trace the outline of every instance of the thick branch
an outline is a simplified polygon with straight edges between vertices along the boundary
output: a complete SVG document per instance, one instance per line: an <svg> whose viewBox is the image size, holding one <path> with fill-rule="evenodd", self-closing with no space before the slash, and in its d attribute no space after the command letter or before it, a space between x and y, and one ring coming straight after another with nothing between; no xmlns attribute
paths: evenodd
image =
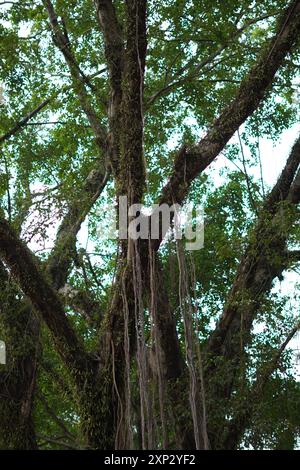
<svg viewBox="0 0 300 470"><path fill-rule="evenodd" d="M76 240L76 236L89 211L103 190L109 178L109 172L103 174L102 170L96 168L91 171L86 179L82 190L78 198L70 205L68 210L62 221L57 233L54 247L47 261L47 270L50 274L53 286L57 289L61 288L65 285L72 260L75 254Z"/></svg>
<svg viewBox="0 0 300 470"><path fill-rule="evenodd" d="M300 138L298 138L294 145L284 168L277 182L268 196L264 204L264 210L267 210L273 212L276 210L276 204L281 201L287 198L291 198L293 203L297 203L296 199L297 189L300 185L300 170L295 178L295 175L300 163Z"/></svg>
<svg viewBox="0 0 300 470"><path fill-rule="evenodd" d="M88 358L82 345L68 321L61 303L55 291L50 285L42 271L38 261L24 243L20 240L7 222L2 217L0 220L0 253L2 258L9 268L12 274L19 284L24 293L28 296L36 310L37 310L47 325L52 335L53 341L57 350L68 367L71 373L78 383L84 379L83 375L78 374L79 371L85 371L87 367Z"/></svg>
<svg viewBox="0 0 300 470"><path fill-rule="evenodd" d="M105 54L108 65L110 84L109 119L110 133L108 140L109 157L115 176L117 176L118 172L119 142L120 120L120 107L122 99L122 84L124 53L124 49L122 33L113 4L111 0L95 0L94 2L96 7L98 20L103 33L105 49Z"/></svg>
<svg viewBox="0 0 300 470"><path fill-rule="evenodd" d="M11 137L19 132L28 125L30 120L49 105L58 95L65 91L69 90L72 87L68 86L64 86L39 104L35 109L28 113L19 121L8 131L0 137L0 144L7 140ZM102 73L106 70L105 68L88 77L86 77L89 81L93 78L101 73ZM38 124L42 124L40 123L30 123L31 125Z"/></svg>
<svg viewBox="0 0 300 470"><path fill-rule="evenodd" d="M290 189L288 196L288 200L292 202L294 204L299 204L300 200L300 170L298 170L297 174L293 183Z"/></svg>
<svg viewBox="0 0 300 470"><path fill-rule="evenodd" d="M216 400L223 404L231 396L232 390L245 356L245 347L251 340L251 330L255 317L259 310L266 295L270 292L274 279L282 276L282 272L292 263L287 256L287 242L291 224L295 223L298 217L294 207L288 200L289 189L300 162L300 137L293 148L286 165L278 181L267 198L259 214L255 225L249 234L249 241L248 246L239 264L236 277L230 291L220 319L215 329L207 340L205 351L205 376L209 384L212 403ZM219 370L225 367L227 372L220 384L218 380ZM210 428L211 436L217 435L216 430Z"/></svg>
<svg viewBox="0 0 300 470"><path fill-rule="evenodd" d="M300 250L292 250L287 252L287 257L290 262L295 263L296 261L296 263L300 262Z"/></svg>
<svg viewBox="0 0 300 470"><path fill-rule="evenodd" d="M97 15L101 29L102 30L105 44L105 53L109 69L112 92L115 95L121 95L121 81L123 61L123 41L121 28L119 24L113 4L111 0L95 0Z"/></svg>
<svg viewBox="0 0 300 470"><path fill-rule="evenodd" d="M143 130L144 132L143 105L144 75L147 45L146 32L146 0L128 0L126 4L127 23L126 42L123 94L121 109L122 113L121 140L121 150L117 192L122 195L127 194L129 205L141 202L145 186L145 167L143 151Z"/></svg>
<svg viewBox="0 0 300 470"><path fill-rule="evenodd" d="M37 437L41 440L60 447L72 450L82 450L82 448L78 446L77 447L75 442L75 444L66 442L56 438L57 437L51 437L40 434L37 434ZM41 447L41 444L38 446Z"/></svg>
<svg viewBox="0 0 300 470"><path fill-rule="evenodd" d="M297 176L293 182L295 174L300 163L300 136L294 145L286 164L277 182L266 199L260 212L248 247L240 263L235 281L229 294L227 304L216 328L209 339L206 351L211 354L221 355L225 353L224 346L226 341L228 351L230 340L241 327L241 313L243 317L243 328L247 331L251 326L253 318L259 307L262 296L268 292L271 287L273 279L280 274L286 268L286 256L282 256L285 252L285 246L287 238L277 220L276 215L279 209L278 203L287 199L293 186L296 182ZM279 261L277 256L282 257ZM229 357L233 357L231 352Z"/></svg>
<svg viewBox="0 0 300 470"><path fill-rule="evenodd" d="M183 146L176 155L173 172L167 184L163 189L159 204L167 203L171 206L173 202L182 203L188 192L192 182L217 156L244 121L256 110L269 88L277 71L282 65L287 54L291 51L299 36L300 26L300 0L293 0L282 16L277 28L277 33L262 53L258 61L242 83L236 97L224 110L212 125L206 136L197 144L193 146ZM159 241L154 244L158 250Z"/></svg>
<svg viewBox="0 0 300 470"><path fill-rule="evenodd" d="M82 108L86 115L92 129L95 135L95 139L96 143L100 149L106 151L106 130L102 126L96 112L93 107L90 99L84 85L85 84L92 88L90 81L86 75L81 70L74 56L66 29L65 24L63 24L64 28L62 30L59 24L57 15L52 4L51 0L43 0L43 3L48 12L49 19L53 34L53 40L55 44L61 51L69 68L73 83L74 89L76 92L80 101Z"/></svg>
<svg viewBox="0 0 300 470"><path fill-rule="evenodd" d="M226 449L235 449L237 448L250 421L253 414L253 410L255 406L261 399L266 385L272 374L277 368L283 353L290 342L299 330L300 328L300 323L297 323L291 330L286 338L274 355L272 361L256 372L257 378L255 382L248 393L247 400L245 400L246 406L239 409L225 431L225 435L222 447Z"/></svg>
<svg viewBox="0 0 300 470"><path fill-rule="evenodd" d="M5 340L7 348L7 363L0 371L0 449L33 449L37 447L34 427L33 412L34 395L37 373L37 366L40 347L39 321L36 315L29 315L28 310L17 294L17 290L1 260L0 263L0 280L1 292L0 321L1 337Z"/></svg>
<svg viewBox="0 0 300 470"><path fill-rule="evenodd" d="M64 396L68 397L72 397L74 393L74 390L70 387L69 383L66 382L60 374L54 367L52 363L48 361L48 362L44 359L40 360L40 365L49 378L51 380L55 382L60 390Z"/></svg>
<svg viewBox="0 0 300 470"><path fill-rule="evenodd" d="M50 103L53 98L54 97L49 97L51 98L48 98L38 105L35 109L30 112L23 118L18 122L7 132L1 136L0 137L0 144L7 140L22 129L24 127L25 127L29 120L33 118L35 116L41 111Z"/></svg>
<svg viewBox="0 0 300 470"><path fill-rule="evenodd" d="M47 413L52 419L62 430L67 438L74 440L74 436L71 434L66 425L64 421L56 415L55 411L52 409L43 393L39 390L38 389L37 396L38 398L43 405Z"/></svg>

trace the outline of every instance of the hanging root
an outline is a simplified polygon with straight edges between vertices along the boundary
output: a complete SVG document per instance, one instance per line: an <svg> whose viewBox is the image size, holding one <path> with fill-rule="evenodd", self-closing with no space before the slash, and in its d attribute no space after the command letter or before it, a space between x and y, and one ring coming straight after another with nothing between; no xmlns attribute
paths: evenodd
<svg viewBox="0 0 300 470"><path fill-rule="evenodd" d="M125 278L125 270L122 276L122 292L121 290L122 297L123 309L124 325L124 343L125 365L125 406L124 417L123 436L117 435L117 441L122 440L122 447L117 447L115 448L129 449L133 449L132 419L131 392L131 379L130 381L131 373L130 375L131 368L130 347L129 324L129 314L128 301L126 293Z"/></svg>
<svg viewBox="0 0 300 470"><path fill-rule="evenodd" d="M155 255L151 246L151 241L149 238L149 251L150 285L150 305L151 331L152 344L154 345L154 352L156 375L154 378L157 378L158 384L158 391L160 415L162 431L162 442L164 450L168 448L168 438L166 414L165 412L166 408L166 384L165 377L162 370L163 366L163 353L161 347L161 340L159 331L157 327L158 320L157 319L157 297L156 274Z"/></svg>
<svg viewBox="0 0 300 470"><path fill-rule="evenodd" d="M143 449L153 449L153 427L151 407L150 403L149 384L149 370L147 352L147 348L145 340L145 330L144 311L142 295L142 278L140 258L137 241L131 240L130 241L133 245L133 254L132 258L133 266L133 278L135 307L135 321L137 340L137 363L139 379L140 399L141 421L142 445Z"/></svg>
<svg viewBox="0 0 300 470"><path fill-rule="evenodd" d="M196 336L194 332L193 309L190 293L190 283L186 265L184 250L181 240L176 240L176 247L179 271L179 303L183 319L186 356L186 360L188 367L190 379L190 387L189 396L194 429L194 434L196 449L208 449L209 445L206 428L206 413L204 389L202 361L201 360L200 341L198 329L198 324L196 327ZM198 360L198 365L199 373L195 362L195 350L197 351L196 355ZM202 411L199 414L200 406ZM202 403L201 407L200 399Z"/></svg>
<svg viewBox="0 0 300 470"><path fill-rule="evenodd" d="M200 336L199 319L197 313L197 306L196 301L197 297L196 288L196 280L195 265L192 257L190 257L191 275L191 280L193 289L194 303L195 301L194 310L195 336L196 351L198 363L199 376L200 380L200 394L202 406L202 434L204 449L207 450L210 448L208 436L207 431L207 416L206 409L205 392L205 388L202 357L200 340Z"/></svg>

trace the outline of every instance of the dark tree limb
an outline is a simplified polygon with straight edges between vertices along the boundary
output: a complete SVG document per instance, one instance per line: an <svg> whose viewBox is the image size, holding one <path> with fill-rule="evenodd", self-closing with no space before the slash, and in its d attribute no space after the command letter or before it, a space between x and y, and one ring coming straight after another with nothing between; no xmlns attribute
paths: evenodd
<svg viewBox="0 0 300 470"><path fill-rule="evenodd" d="M84 450L79 446L75 444L77 443L71 443L67 442L55 437L46 436L42 434L37 434L38 439L47 443L53 444L60 447L70 450ZM43 444L39 444L39 447L43 446L41 445Z"/></svg>
<svg viewBox="0 0 300 470"><path fill-rule="evenodd" d="M81 70L76 60L72 50L67 31L64 22L61 28L57 15L52 4L51 0L43 0L43 3L48 12L49 19L53 34L53 41L62 53L69 68L73 83L74 89L78 96L82 108L86 115L92 129L95 135L95 142L102 152L106 153L106 139L107 133L105 128L100 123L100 119L92 105L91 101L85 87L87 85L94 90L89 79Z"/></svg>
<svg viewBox="0 0 300 470"><path fill-rule="evenodd" d="M254 236L252 241L249 245L240 263L235 281L229 294L227 304L217 326L209 338L206 350L208 354L212 353L217 355L224 354L223 347L226 336L230 329L233 320L239 317L238 312L241 308L240 306L241 300L238 296L241 289L246 289L250 296L247 300L251 303L252 307L249 307L249 311L247 315L252 318L259 305L258 299L270 289L273 279L285 268L286 256L277 267L273 266L274 260L271 255L267 256L266 251L273 245L275 250L281 246L284 250L279 251L279 254L285 252L286 237L282 237L280 223L276 228L276 224L273 219L280 210L279 203L287 199L297 181L296 173L300 163L300 136L294 145L284 168L278 180L267 197L260 211L254 230Z"/></svg>
<svg viewBox="0 0 300 470"><path fill-rule="evenodd" d="M251 340L251 331L253 323L265 297L270 291L276 277L281 278L283 271L290 266L291 261L287 255L287 243L290 226L297 222L298 216L293 203L287 199L296 181L295 175L300 163L300 137L295 144L287 161L286 165L273 189L267 197L258 215L256 223L250 232L248 245L238 267L236 276L227 298L223 312L215 328L208 338L205 348L205 378L209 384L211 401L225 404L230 397L245 357L245 348ZM221 383L217 378L222 367L225 367L227 372ZM218 435L217 430L209 429L213 436Z"/></svg>
<svg viewBox="0 0 300 470"><path fill-rule="evenodd" d="M124 62L123 91L121 110L121 149L117 191L118 195L127 195L128 199L128 205L140 203L145 189L145 164L143 150L144 114L143 105L144 75L147 46L146 29L146 0L128 0L126 3L127 32L126 30L126 46Z"/></svg>
<svg viewBox="0 0 300 470"><path fill-rule="evenodd" d="M9 139L27 125L28 121L38 114L41 111L48 106L48 104L52 101L53 97L50 97L45 100L38 105L35 109L30 112L23 118L18 122L7 132L1 136L0 137L0 144Z"/></svg>
<svg viewBox="0 0 300 470"><path fill-rule="evenodd" d="M108 112L110 133L108 137L107 144L109 151L109 158L115 177L118 175L119 155L119 142L120 120L120 109L122 98L122 82L124 62L124 50L123 35L120 24L119 24L114 6L111 0L94 0L97 14L97 18L104 38L105 54L108 66L109 73L110 95Z"/></svg>
<svg viewBox="0 0 300 470"><path fill-rule="evenodd" d="M43 393L39 390L37 392L37 396L44 408L48 415L52 418L53 422L57 424L62 430L63 431L65 436L74 441L74 436L71 434L64 421L56 415L55 411L52 409Z"/></svg>
<svg viewBox="0 0 300 470"><path fill-rule="evenodd" d="M89 358L68 320L64 311L63 307L57 294L51 286L42 270L39 262L28 248L17 236L5 219L0 218L0 253L1 257L9 268L11 273L42 318L50 330L54 344L63 361L64 361L77 384L81 384L85 380L83 372L87 370L89 363Z"/></svg>
<svg viewBox="0 0 300 470"><path fill-rule="evenodd" d="M287 252L287 257L289 261L293 263L297 263L300 262L300 250L291 250Z"/></svg>
<svg viewBox="0 0 300 470"><path fill-rule="evenodd" d="M300 29L300 0L293 0L281 17L277 27L277 32L267 47L265 47L259 59L242 83L234 99L224 110L211 126L206 136L197 144L190 146L183 146L178 152L175 158L173 171L159 199L160 204L166 203L170 206L175 202L181 204L187 195L192 182L219 154L237 130L243 123L257 108L267 93L276 73L283 63L286 57L292 50L299 37ZM154 241L154 245L157 250L161 241Z"/></svg>
<svg viewBox="0 0 300 470"><path fill-rule="evenodd" d="M98 163L95 168L91 171L85 181L78 198L69 206L68 210L61 223L57 233L55 243L47 262L47 271L49 272L53 286L57 289L62 288L66 283L72 260L74 258L76 245L76 237L79 230L88 213L93 205L97 200L104 188L110 176L109 171L103 174L102 169L98 169Z"/></svg>
<svg viewBox="0 0 300 470"><path fill-rule="evenodd" d="M39 125L42 123L30 123L29 121L34 117L40 112L44 110L57 96L65 91L69 90L72 87L68 86L63 86L62 88L53 94L43 101L33 110L28 113L19 121L8 131L0 137L0 144L8 140L14 135L21 131L25 127L30 124L33 125ZM102 73L106 70L105 68L86 78L90 81L93 78L101 73Z"/></svg>
<svg viewBox="0 0 300 470"><path fill-rule="evenodd" d="M0 367L0 449L33 449L37 448L33 416L33 407L37 370L38 359L40 354L39 327L39 321L35 315L28 316L28 312L22 301L16 297L17 289L1 261L0 262L0 279L1 291L0 314L1 331L6 344L6 364Z"/></svg>
<svg viewBox="0 0 300 470"><path fill-rule="evenodd" d="M115 9L111 0L96 0L94 1L96 8L98 21L103 34L105 46L105 53L109 70L111 87L114 98L121 97L122 93L121 88L122 84L121 84L123 65L123 55L124 51L123 36L121 27L118 21Z"/></svg>
<svg viewBox="0 0 300 470"><path fill-rule="evenodd" d="M298 204L300 200L300 170L298 170L297 174L293 183L290 189L287 199L293 203L294 204Z"/></svg>
<svg viewBox="0 0 300 470"><path fill-rule="evenodd" d="M231 448L233 450L237 448L250 421L255 407L262 398L265 387L272 374L277 368L280 360L289 343L300 329L300 323L298 322L291 330L284 341L274 355L272 360L267 364L262 366L256 373L257 378L248 393L246 398L247 406L239 409L235 414L225 430L222 444L222 448L230 450Z"/></svg>
<svg viewBox="0 0 300 470"><path fill-rule="evenodd" d="M73 393L73 392L70 386L63 378L60 374L49 361L46 361L43 357L40 361L40 366L50 379L56 383L62 394L68 397L72 397Z"/></svg>

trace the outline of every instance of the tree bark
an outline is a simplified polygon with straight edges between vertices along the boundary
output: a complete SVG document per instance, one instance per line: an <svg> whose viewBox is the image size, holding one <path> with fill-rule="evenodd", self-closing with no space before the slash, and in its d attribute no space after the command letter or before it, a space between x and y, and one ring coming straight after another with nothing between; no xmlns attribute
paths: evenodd
<svg viewBox="0 0 300 470"><path fill-rule="evenodd" d="M28 450L37 448L34 426L33 413L34 396L39 349L39 321L35 315L30 315L30 307L16 298L17 289L10 280L2 263L0 263L1 299L0 315L1 327L1 336L4 340L6 345L6 364L0 366L0 449Z"/></svg>
<svg viewBox="0 0 300 470"><path fill-rule="evenodd" d="M265 297L271 290L274 279L281 276L283 271L288 267L290 262L287 249L287 241L291 226L295 224L299 217L294 205L300 202L297 196L297 186L298 180L295 175L300 162L300 138L298 138L293 148L279 179L266 199L260 211L255 225L248 237L250 241L240 262L235 280L227 298L224 310L216 327L208 339L205 350L206 364L205 375L209 385L211 406L214 407L213 402L224 403L224 411L228 399L230 398L234 383L237 378L245 356L245 348L250 343L252 325ZM217 435L217 429L211 429L212 435ZM219 377L222 369L224 374Z"/></svg>

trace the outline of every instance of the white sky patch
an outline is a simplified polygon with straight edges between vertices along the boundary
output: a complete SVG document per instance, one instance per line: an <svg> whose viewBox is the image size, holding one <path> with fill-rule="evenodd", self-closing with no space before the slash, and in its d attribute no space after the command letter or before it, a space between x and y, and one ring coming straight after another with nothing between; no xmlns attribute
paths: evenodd
<svg viewBox="0 0 300 470"><path fill-rule="evenodd" d="M260 138L260 150L262 167L262 171L264 182L267 188L271 188L276 182L285 165L287 159L294 144L300 133L300 125L298 122L289 129L284 131L280 139L276 142L270 139ZM219 175L222 169L227 168L233 170L237 169L233 163L223 154L220 154L209 167L208 172L212 173L214 182L218 186L224 183L226 176ZM258 166L247 166L247 173L258 181L260 178L260 171ZM230 140L229 144L234 144L238 143L238 139L236 135ZM245 144L244 146L244 150L246 158L249 157L249 150Z"/></svg>

